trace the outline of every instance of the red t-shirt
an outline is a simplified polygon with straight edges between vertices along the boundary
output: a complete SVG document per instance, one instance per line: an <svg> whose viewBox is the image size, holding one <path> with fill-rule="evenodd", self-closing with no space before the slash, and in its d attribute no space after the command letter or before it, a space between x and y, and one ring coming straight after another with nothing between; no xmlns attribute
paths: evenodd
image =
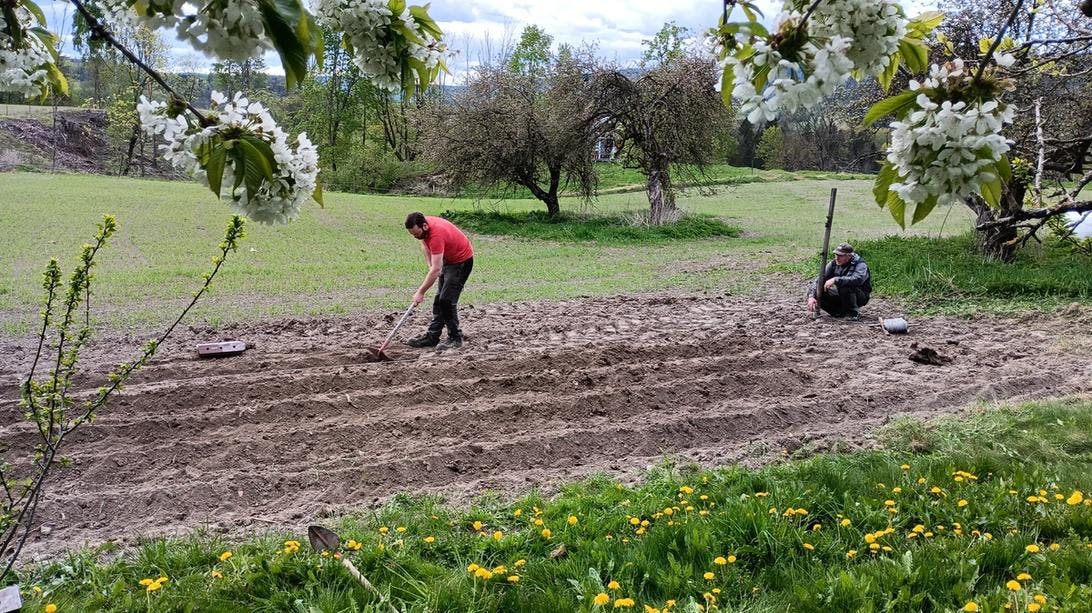
<svg viewBox="0 0 1092 613"><path fill-rule="evenodd" d="M473 257L473 250L470 241L458 227L445 219L426 215L425 219L429 227L428 235L423 241L431 254L443 254L444 264L458 264L466 261Z"/></svg>

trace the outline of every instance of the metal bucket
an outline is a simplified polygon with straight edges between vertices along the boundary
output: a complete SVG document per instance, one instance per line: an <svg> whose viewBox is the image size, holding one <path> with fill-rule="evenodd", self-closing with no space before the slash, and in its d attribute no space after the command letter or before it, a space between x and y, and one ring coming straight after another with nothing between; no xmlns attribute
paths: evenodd
<svg viewBox="0 0 1092 613"><path fill-rule="evenodd" d="M909 324L904 318L887 318L889 319L880 318L880 324L882 329L889 334L904 334L908 333Z"/></svg>

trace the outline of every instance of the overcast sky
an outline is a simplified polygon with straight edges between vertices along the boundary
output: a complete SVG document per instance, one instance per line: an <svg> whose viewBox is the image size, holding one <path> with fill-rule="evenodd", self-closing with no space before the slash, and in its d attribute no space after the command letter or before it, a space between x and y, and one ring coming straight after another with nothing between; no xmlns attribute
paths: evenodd
<svg viewBox="0 0 1092 613"><path fill-rule="evenodd" d="M721 2L713 0L553 0L433 0L430 13L443 29L449 48L459 54L449 63L455 77L449 82L458 82L466 69L475 65L483 55L496 52L506 43L511 44L518 39L520 31L527 25L538 25L554 38L554 44L567 43L577 47L587 43L595 44L600 57L625 65L637 63L642 51L642 41L649 39L668 21L672 21L698 35L716 24L722 9ZM175 40L171 33L164 36L172 46L172 63L185 69L210 66L212 61ZM53 30L71 14L70 6L63 2L52 2L46 10ZM904 5L911 16L936 5L936 0L905 0ZM757 0L768 21L775 16L782 4L773 0ZM265 58L270 73L282 73L277 55L271 51ZM64 50L71 53L71 44L67 43ZM408 0L416 4L424 4L423 0Z"/></svg>

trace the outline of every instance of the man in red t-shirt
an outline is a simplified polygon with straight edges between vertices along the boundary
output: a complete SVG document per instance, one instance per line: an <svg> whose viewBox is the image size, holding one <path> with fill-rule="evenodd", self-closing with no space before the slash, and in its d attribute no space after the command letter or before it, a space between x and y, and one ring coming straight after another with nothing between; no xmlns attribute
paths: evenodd
<svg viewBox="0 0 1092 613"><path fill-rule="evenodd" d="M426 216L418 211L407 216L405 226L409 233L419 240L428 265L428 272L424 280L413 296L415 306L423 302L425 293L439 280L438 291L433 303L433 317L425 334L407 342L412 347L458 348L462 346L463 339L456 308L461 291L473 268L473 249L469 240L461 230L450 222L440 217ZM441 346L440 337L446 326L449 338Z"/></svg>

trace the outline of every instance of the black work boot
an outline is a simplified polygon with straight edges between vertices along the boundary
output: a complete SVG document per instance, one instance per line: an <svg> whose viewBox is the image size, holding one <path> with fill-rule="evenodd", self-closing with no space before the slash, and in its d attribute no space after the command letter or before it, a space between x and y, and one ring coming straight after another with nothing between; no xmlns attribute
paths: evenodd
<svg viewBox="0 0 1092 613"><path fill-rule="evenodd" d="M449 335L448 339L437 346L438 349L457 349L462 347L463 343L463 338L460 334L455 336Z"/></svg>
<svg viewBox="0 0 1092 613"><path fill-rule="evenodd" d="M438 345L440 338L438 334L426 333L422 335L407 341L408 346L416 348L421 348L434 347Z"/></svg>

